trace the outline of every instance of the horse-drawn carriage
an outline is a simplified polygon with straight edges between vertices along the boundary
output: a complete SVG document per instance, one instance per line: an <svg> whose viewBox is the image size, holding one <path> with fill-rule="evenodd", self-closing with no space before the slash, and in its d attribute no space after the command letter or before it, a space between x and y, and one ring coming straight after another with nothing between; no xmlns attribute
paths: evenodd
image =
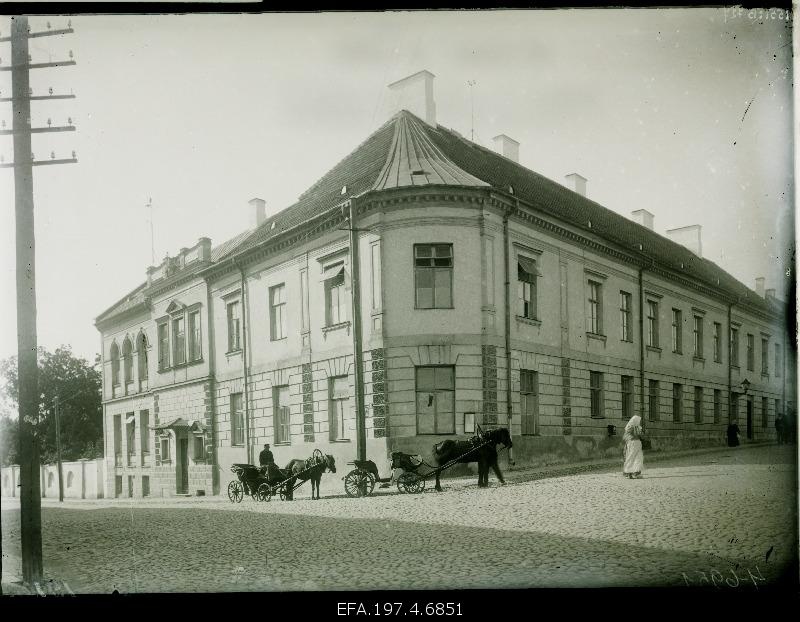
<svg viewBox="0 0 800 622"><path fill-rule="evenodd" d="M505 483L498 466L496 445L501 444L505 448L513 447L509 431L505 428L483 430L479 427L476 435L467 440L447 440L435 445L433 449L436 465L428 464L421 456L397 452L392 452L391 470L399 469L403 471L396 479L398 490L402 493L422 493L426 485L426 480L434 476L436 480L436 490L441 492L440 479L441 472L459 463L478 462L479 487L488 487L488 472L490 467L494 470L500 482ZM369 496L373 492L376 482L388 484L393 477L380 478L377 467L372 460L348 462L356 467L343 478L346 494L351 497ZM422 467L426 468L427 472L421 472Z"/></svg>
<svg viewBox="0 0 800 622"><path fill-rule="evenodd" d="M306 481L312 480L312 498L319 498L319 483L322 475L326 470L336 473L335 462L333 456L323 454L320 450L315 449L311 457L305 460L292 459L283 470L272 464L258 467L250 464L233 464L230 470L238 476L228 484L228 497L231 502L239 503L246 494L258 501L270 501L273 496L279 495L282 500L292 500L294 491Z"/></svg>

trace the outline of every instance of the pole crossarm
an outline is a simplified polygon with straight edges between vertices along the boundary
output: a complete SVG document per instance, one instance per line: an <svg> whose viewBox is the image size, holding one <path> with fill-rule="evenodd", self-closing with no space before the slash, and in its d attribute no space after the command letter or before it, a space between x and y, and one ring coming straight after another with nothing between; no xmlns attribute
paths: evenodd
<svg viewBox="0 0 800 622"><path fill-rule="evenodd" d="M65 34L73 34L75 29L69 28L60 29L45 31L30 32L26 35L28 39L43 37L48 36L55 36ZM9 42L14 41L15 37L10 36L0 38L0 42Z"/></svg>
<svg viewBox="0 0 800 622"><path fill-rule="evenodd" d="M8 135L29 133L33 134L40 133L59 132L76 131L76 126L53 126L51 127L46 127L28 128L5 130L0 130L0 135Z"/></svg>
<svg viewBox="0 0 800 622"><path fill-rule="evenodd" d="M61 164L78 163L77 157L72 159L57 159L37 161L30 162L32 166L52 165ZM15 163L0 163L0 168L12 168L18 165Z"/></svg>
<svg viewBox="0 0 800 622"><path fill-rule="evenodd" d="M48 100L52 100L75 99L77 95L71 94L68 95L57 95L35 96L31 96L20 99L22 100L33 101ZM9 97L1 97L0 102L13 102L17 100L17 98Z"/></svg>
<svg viewBox="0 0 800 622"><path fill-rule="evenodd" d="M0 66L0 71L13 71L16 69L35 69L76 65L76 61L72 60L60 61L44 63L29 63L17 65L5 66Z"/></svg>

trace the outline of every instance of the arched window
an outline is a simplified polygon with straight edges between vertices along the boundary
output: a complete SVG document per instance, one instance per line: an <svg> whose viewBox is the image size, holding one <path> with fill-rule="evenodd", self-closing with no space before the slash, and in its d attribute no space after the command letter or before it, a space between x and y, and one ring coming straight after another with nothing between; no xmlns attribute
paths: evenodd
<svg viewBox="0 0 800 622"><path fill-rule="evenodd" d="M67 482L66 484L67 488L71 488L73 485L74 477L74 473L70 471L67 476Z"/></svg>
<svg viewBox="0 0 800 622"><path fill-rule="evenodd" d="M110 355L111 363L112 385L115 386L119 385L119 357L120 359L119 349L115 341L111 344Z"/></svg>
<svg viewBox="0 0 800 622"><path fill-rule="evenodd" d="M123 343L123 367L124 381L127 383L132 381L132 344L129 338L127 336Z"/></svg>
<svg viewBox="0 0 800 622"><path fill-rule="evenodd" d="M145 333L141 333L138 338L137 342L138 364L138 373L140 381L148 379L147 341Z"/></svg>

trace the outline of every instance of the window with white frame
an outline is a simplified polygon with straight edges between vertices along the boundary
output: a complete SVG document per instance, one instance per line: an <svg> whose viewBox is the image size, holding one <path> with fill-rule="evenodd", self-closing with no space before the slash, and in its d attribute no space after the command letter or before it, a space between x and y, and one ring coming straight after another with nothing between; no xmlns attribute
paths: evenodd
<svg viewBox="0 0 800 622"><path fill-rule="evenodd" d="M634 380L632 376L626 375L622 375L621 378L622 418L627 422L634 414Z"/></svg>
<svg viewBox="0 0 800 622"><path fill-rule="evenodd" d="M173 353L173 357L174 365L180 365L186 362L185 333L184 316L172 318Z"/></svg>
<svg viewBox="0 0 800 622"><path fill-rule="evenodd" d="M453 287L453 244L414 244L415 286L415 309L444 309L453 307L452 291Z"/></svg>
<svg viewBox="0 0 800 622"><path fill-rule="evenodd" d="M161 462L167 462L171 461L170 442L170 437L166 435L160 438L160 458Z"/></svg>
<svg viewBox="0 0 800 622"><path fill-rule="evenodd" d="M142 455L150 454L150 442L149 419L149 410L140 410L140 442Z"/></svg>
<svg viewBox="0 0 800 622"><path fill-rule="evenodd" d="M290 434L290 408L289 401L290 395L289 386L273 387L274 421L274 438L276 444L286 443L290 443L291 439Z"/></svg>
<svg viewBox="0 0 800 622"><path fill-rule="evenodd" d="M347 321L347 298L345 288L345 272L344 263L340 262L326 267L323 276L324 280L325 296L326 326L334 326L343 323Z"/></svg>
<svg viewBox="0 0 800 622"><path fill-rule="evenodd" d="M123 362L123 377L126 384L133 381L133 348L130 339L126 336L123 342L122 354Z"/></svg>
<svg viewBox="0 0 800 622"><path fill-rule="evenodd" d="M535 260L522 256L518 256L517 268L518 286L518 306L517 315L523 318L537 320L537 290L536 279L538 272Z"/></svg>
<svg viewBox="0 0 800 622"><path fill-rule="evenodd" d="M169 329L167 321L162 321L157 326L158 350L158 358L159 370L164 370L170 367Z"/></svg>
<svg viewBox="0 0 800 622"><path fill-rule="evenodd" d="M285 284L280 284L270 288L269 292L270 304L270 337L273 341L286 338L287 334L286 301Z"/></svg>
<svg viewBox="0 0 800 622"><path fill-rule="evenodd" d="M715 322L714 325L713 346L714 352L714 362L722 362L722 327L721 323Z"/></svg>
<svg viewBox="0 0 800 622"><path fill-rule="evenodd" d="M148 360L147 347L148 347L146 335L142 332L138 338L137 342L138 364L138 370L139 380L142 381L147 380L148 376Z"/></svg>
<svg viewBox="0 0 800 622"><path fill-rule="evenodd" d="M739 333L738 329L732 327L730 330L730 351L729 355L730 365L735 367L739 367Z"/></svg>
<svg viewBox="0 0 800 622"><path fill-rule="evenodd" d="M590 413L592 418L601 418L604 416L603 399L603 372L590 371Z"/></svg>
<svg viewBox="0 0 800 622"><path fill-rule="evenodd" d="M197 361L202 359L202 338L201 331L200 310L195 310L188 313L189 347L189 361Z"/></svg>
<svg viewBox="0 0 800 622"><path fill-rule="evenodd" d="M328 415L329 431L329 440L334 441L347 440L347 422L350 418L350 393L349 380L347 376L329 378L329 411Z"/></svg>
<svg viewBox="0 0 800 622"><path fill-rule="evenodd" d="M135 412L130 412L126 414L126 430L127 452L129 456L135 454Z"/></svg>
<svg viewBox="0 0 800 622"><path fill-rule="evenodd" d="M520 404L522 427L522 435L534 435L538 434L539 404L538 373L532 370L520 369Z"/></svg>
<svg viewBox="0 0 800 622"><path fill-rule="evenodd" d="M747 353L746 351L747 359L747 368L750 372L754 370L754 336L751 334L747 334Z"/></svg>
<svg viewBox="0 0 800 622"><path fill-rule="evenodd" d="M702 359L703 357L703 317L698 315L693 316L694 325L693 329L694 353L694 357Z"/></svg>
<svg viewBox="0 0 800 622"><path fill-rule="evenodd" d="M227 303L227 318L228 340L228 351L233 352L241 349L240 334L241 336L241 317L240 302L238 300Z"/></svg>
<svg viewBox="0 0 800 622"><path fill-rule="evenodd" d="M244 419L242 393L231 393L230 398L231 438L231 445L238 446L244 445Z"/></svg>
<svg viewBox="0 0 800 622"><path fill-rule="evenodd" d="M416 373L417 434L455 434L455 401L454 366L417 366Z"/></svg>
<svg viewBox="0 0 800 622"><path fill-rule="evenodd" d="M673 383L673 422L682 422L682 385L677 383Z"/></svg>
<svg viewBox="0 0 800 622"><path fill-rule="evenodd" d="M672 308L672 351L675 353L682 353L682 334L683 330L682 321L682 311L678 309Z"/></svg>
<svg viewBox="0 0 800 622"><path fill-rule="evenodd" d="M193 456L194 460L199 461L205 460L205 440L204 436L200 435L194 435L194 446L193 450L194 454Z"/></svg>
<svg viewBox="0 0 800 622"><path fill-rule="evenodd" d="M761 372L763 376L769 373L769 365L768 367L769 359L768 353L769 347L769 340L766 338L761 338Z"/></svg>
<svg viewBox="0 0 800 622"><path fill-rule="evenodd" d="M117 387L120 383L119 375L120 363L120 355L119 348L115 342L112 342L110 349L111 369L112 385Z"/></svg>
<svg viewBox="0 0 800 622"><path fill-rule="evenodd" d="M588 281L589 293L589 332L600 335L603 334L602 317L602 284L592 280Z"/></svg>
<svg viewBox="0 0 800 622"><path fill-rule="evenodd" d="M620 315L621 337L622 341L632 342L632 295L629 293L624 291L620 291Z"/></svg>

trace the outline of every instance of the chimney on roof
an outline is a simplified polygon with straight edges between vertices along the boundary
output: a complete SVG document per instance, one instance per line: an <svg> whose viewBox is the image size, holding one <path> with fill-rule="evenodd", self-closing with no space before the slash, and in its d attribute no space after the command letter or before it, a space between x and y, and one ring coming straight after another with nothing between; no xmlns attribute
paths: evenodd
<svg viewBox="0 0 800 622"><path fill-rule="evenodd" d="M198 258L202 261L211 261L211 239L207 237L203 237L198 239L199 252L199 256Z"/></svg>
<svg viewBox="0 0 800 622"><path fill-rule="evenodd" d="M775 300L776 298L776 289L772 288L765 290L765 298L767 299L771 299Z"/></svg>
<svg viewBox="0 0 800 622"><path fill-rule="evenodd" d="M763 298L765 297L765 277L757 277L755 280L755 290L758 295Z"/></svg>
<svg viewBox="0 0 800 622"><path fill-rule="evenodd" d="M702 258L701 229L701 225L692 225L673 229L666 231L667 236L673 241L685 247L698 256Z"/></svg>
<svg viewBox="0 0 800 622"><path fill-rule="evenodd" d="M392 115L402 110L406 110L414 114L433 127L437 127L436 116L436 106L434 101L433 86L434 74L426 70L423 70L387 85L390 91L390 114Z"/></svg>
<svg viewBox="0 0 800 622"><path fill-rule="evenodd" d="M649 229L652 230L654 229L654 215L648 211L644 209L639 209L631 212L632 220Z"/></svg>
<svg viewBox="0 0 800 622"><path fill-rule="evenodd" d="M586 184L588 180L582 176L576 173L572 173L565 176L567 183L567 187L584 197L587 196Z"/></svg>
<svg viewBox="0 0 800 622"><path fill-rule="evenodd" d="M519 164L519 142L504 134L500 134L492 139L494 143L496 151L505 157Z"/></svg>
<svg viewBox="0 0 800 622"><path fill-rule="evenodd" d="M258 198L253 198L248 202L251 207L250 216L250 228L256 228L265 222L266 218L265 200Z"/></svg>

